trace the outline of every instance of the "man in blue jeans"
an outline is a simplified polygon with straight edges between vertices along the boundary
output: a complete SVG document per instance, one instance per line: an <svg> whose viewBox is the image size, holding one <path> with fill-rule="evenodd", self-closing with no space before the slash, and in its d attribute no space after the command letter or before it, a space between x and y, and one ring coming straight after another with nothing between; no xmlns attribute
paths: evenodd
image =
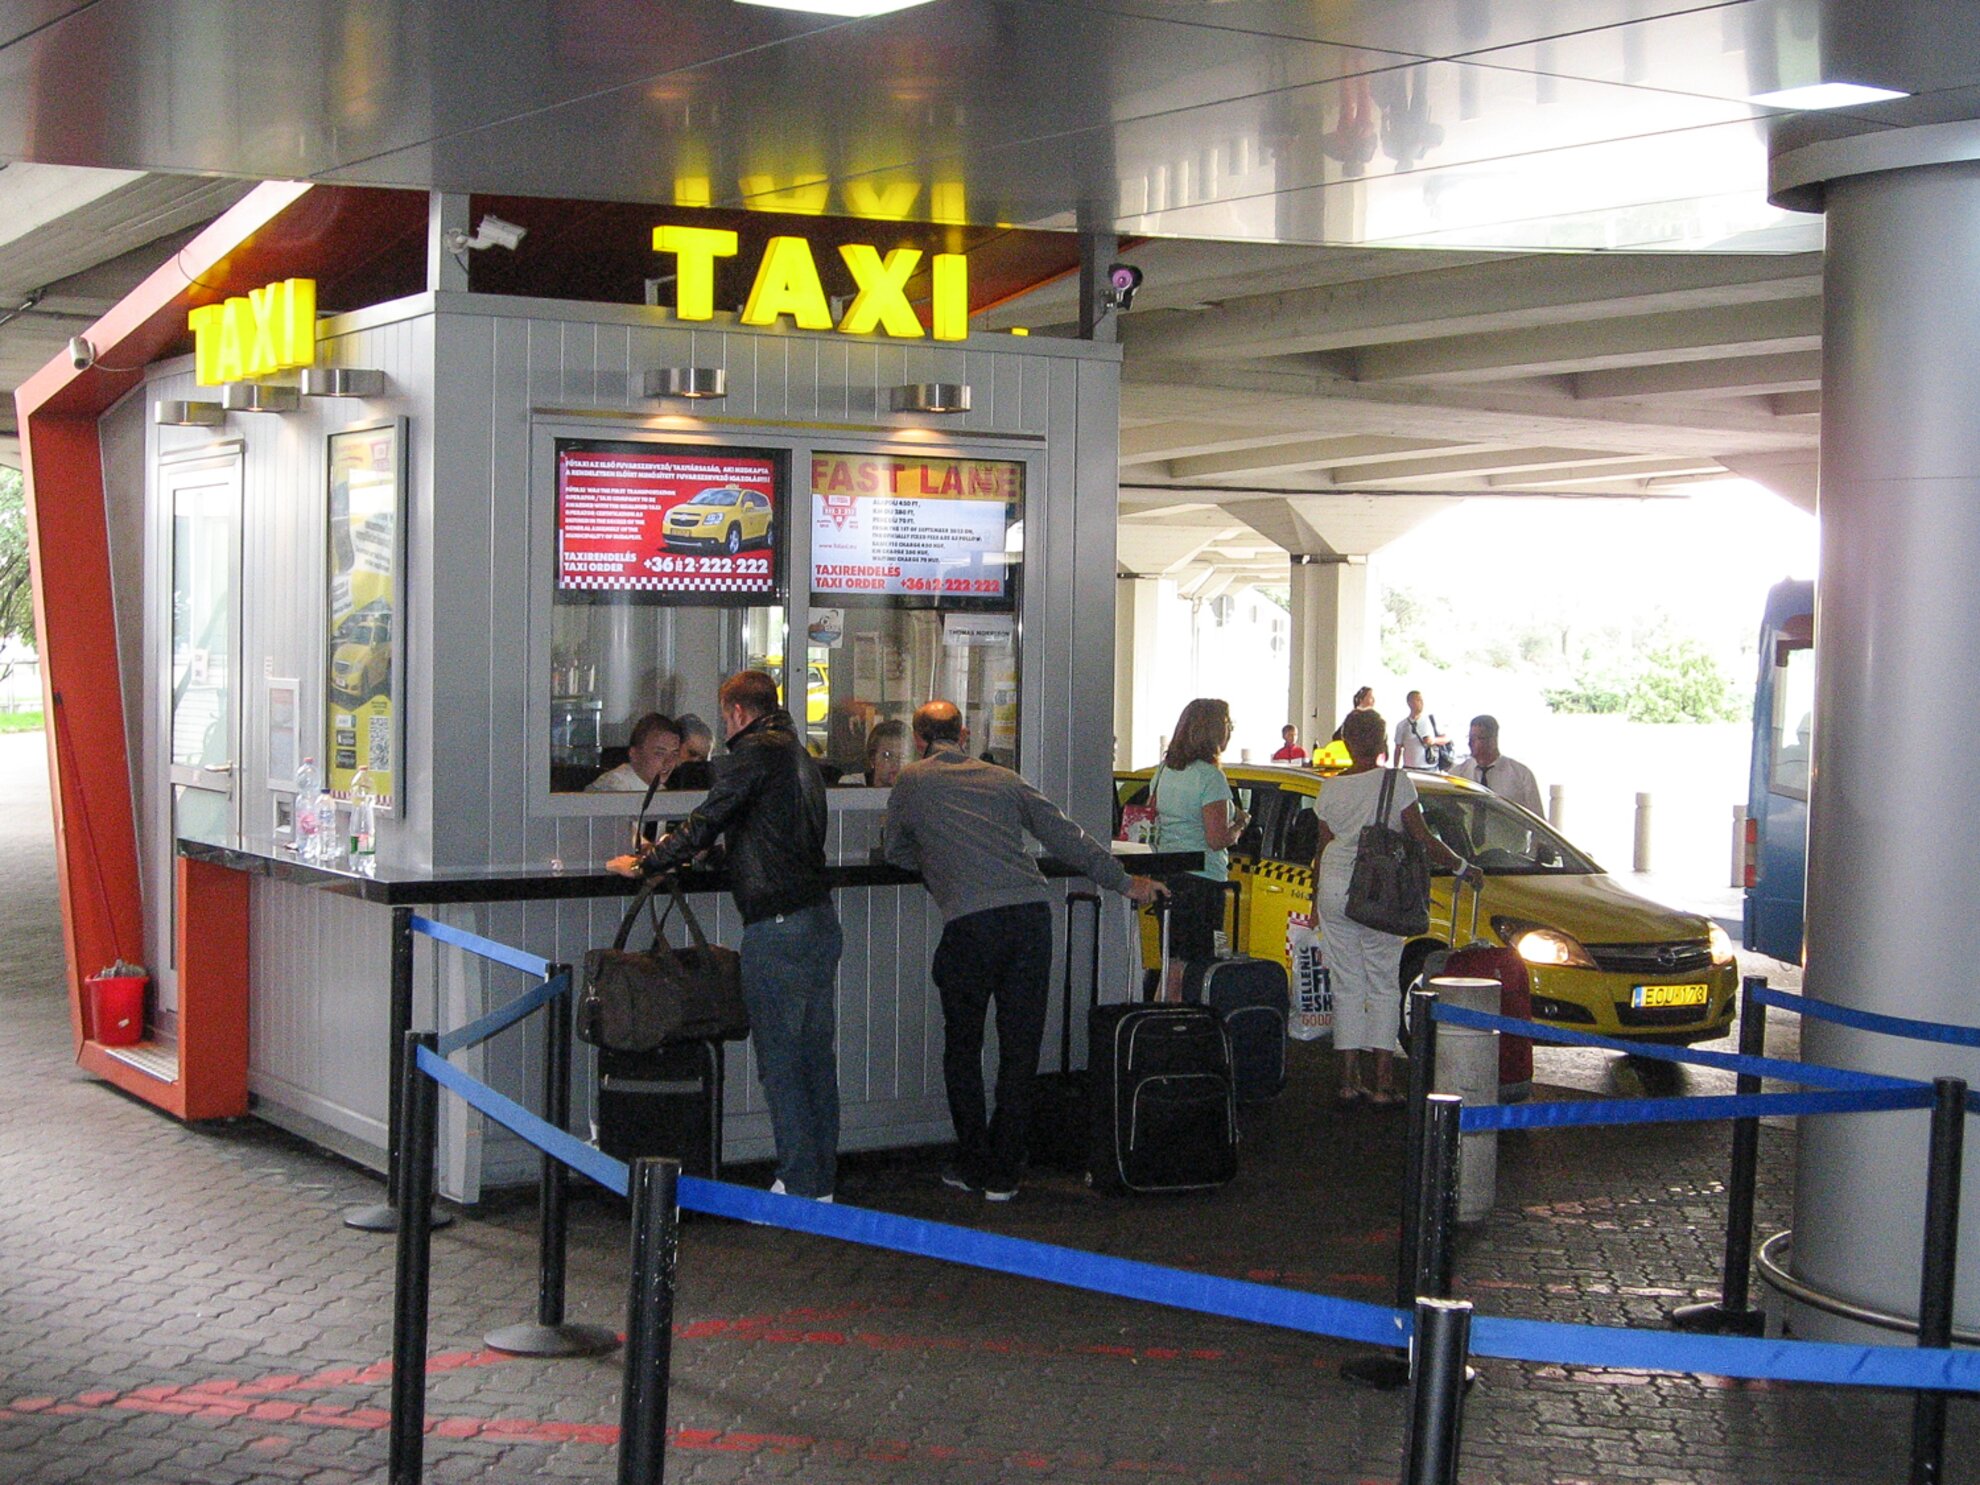
<svg viewBox="0 0 1980 1485"><path fill-rule="evenodd" d="M1112 854L1014 771L969 757L960 712L953 703L937 699L918 709L912 728L920 759L905 766L892 790L883 851L889 862L919 872L944 917L944 929L931 966L945 1019L944 1073L959 1159L942 1177L947 1184L1004 1203L1017 1193L1046 1011L1053 946L1050 902L1055 895L1025 846L1026 833L1099 884L1145 903L1166 890L1149 878L1129 875ZM985 1015L994 1000L999 1048L995 1114L988 1116L982 1070Z"/></svg>
<svg viewBox="0 0 1980 1485"><path fill-rule="evenodd" d="M843 939L830 894L824 851L827 823L825 783L791 716L780 705L775 679L760 670L732 675L720 688L719 709L730 751L715 764L713 781L703 802L682 824L637 855L620 856L607 864L617 874L634 877L672 871L724 837L732 894L745 925L740 950L742 980L759 1074L768 1103L778 1164L772 1192L830 1201L834 1190L839 1121L835 1042L835 980Z"/></svg>

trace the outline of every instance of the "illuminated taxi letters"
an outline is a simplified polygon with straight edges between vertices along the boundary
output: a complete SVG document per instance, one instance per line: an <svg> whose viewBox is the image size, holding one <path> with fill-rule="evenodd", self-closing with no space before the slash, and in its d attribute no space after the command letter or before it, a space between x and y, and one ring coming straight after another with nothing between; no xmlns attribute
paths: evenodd
<svg viewBox="0 0 1980 1485"><path fill-rule="evenodd" d="M915 339L926 333L905 294L906 284L923 255L918 248L895 248L883 261L875 248L864 244L845 244L838 249L860 290L841 320L838 329L851 334L870 334L877 326L890 336Z"/></svg>
<svg viewBox="0 0 1980 1485"><path fill-rule="evenodd" d="M968 259L962 254L935 254L931 261L930 326L925 329L907 294L907 285L925 256L919 248L900 247L883 254L870 244L840 244L839 252L858 288L835 327L843 333L862 335L878 332L899 338L965 339L969 331ZM775 236L767 244L739 318L743 324L769 327L787 315L802 330L835 329L832 312L809 241L796 236ZM736 254L739 236L734 231L667 225L653 229L653 248L676 256L675 318L703 322L714 317L714 260Z"/></svg>
<svg viewBox="0 0 1980 1485"><path fill-rule="evenodd" d="M852 215L865 219L899 222L905 220L920 192L920 184L911 180L896 180L882 183L861 179L848 182L844 189L846 206Z"/></svg>
<svg viewBox="0 0 1980 1485"><path fill-rule="evenodd" d="M653 246L656 251L670 253L676 256L676 315L681 319L708 320L713 314L713 267L715 258L734 256L738 249L738 236L734 231L683 226L664 225L653 229Z"/></svg>
<svg viewBox="0 0 1980 1485"><path fill-rule="evenodd" d="M789 315L800 329L823 330L834 327L830 310L807 240L798 237L778 236L770 238L740 318L744 325L772 326L781 315Z"/></svg>
<svg viewBox="0 0 1980 1485"><path fill-rule="evenodd" d="M195 380L198 385L211 386L315 364L316 285L314 279L294 278L264 286L248 294L192 309L187 320L195 339Z"/></svg>

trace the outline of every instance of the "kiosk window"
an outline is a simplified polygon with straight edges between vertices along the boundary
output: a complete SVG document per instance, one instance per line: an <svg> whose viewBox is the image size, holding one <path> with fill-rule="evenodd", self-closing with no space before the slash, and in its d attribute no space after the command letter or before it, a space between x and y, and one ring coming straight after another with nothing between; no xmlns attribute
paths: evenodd
<svg viewBox="0 0 1980 1485"><path fill-rule="evenodd" d="M909 722L916 707L931 699L951 699L962 709L971 753L1016 768L1019 739L1019 639L1017 612L1022 566L1023 464L1011 461L819 452L810 463L812 558L805 723L813 750L852 783L863 777L865 738L882 721Z"/></svg>

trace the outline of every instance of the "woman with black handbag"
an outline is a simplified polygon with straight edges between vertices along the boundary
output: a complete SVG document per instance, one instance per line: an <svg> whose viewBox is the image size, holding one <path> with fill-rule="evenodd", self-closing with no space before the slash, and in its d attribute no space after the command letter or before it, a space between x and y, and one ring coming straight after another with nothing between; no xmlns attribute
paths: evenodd
<svg viewBox="0 0 1980 1485"><path fill-rule="evenodd" d="M1423 821L1414 784L1402 769L1379 768L1388 730L1379 712L1352 712L1343 724L1342 739L1353 761L1348 770L1323 782L1316 810L1319 820L1315 900L1321 922L1322 955L1329 969L1335 1004L1334 1040L1342 1063L1337 1103L1344 1108L1366 1102L1378 1108L1396 1107L1402 1100L1395 1087L1400 960L1406 937L1390 929L1369 926L1361 903L1350 916L1351 885L1367 891L1369 877L1382 875L1365 869L1356 883L1358 856L1387 848L1404 857L1417 853L1417 866L1430 861L1474 882L1483 876L1435 837ZM1419 906L1427 916L1427 875L1410 876L1406 869L1389 879L1390 889L1421 897Z"/></svg>

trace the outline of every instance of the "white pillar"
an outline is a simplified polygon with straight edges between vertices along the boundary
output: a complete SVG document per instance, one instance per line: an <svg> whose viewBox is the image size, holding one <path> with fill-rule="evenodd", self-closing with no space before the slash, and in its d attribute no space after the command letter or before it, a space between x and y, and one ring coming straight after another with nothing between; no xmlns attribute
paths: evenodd
<svg viewBox="0 0 1980 1485"><path fill-rule="evenodd" d="M1128 768L1150 764L1158 760L1157 735L1172 720L1157 715L1156 682L1163 659L1159 647L1158 609L1163 587L1160 579L1136 577L1117 579L1114 685L1114 758L1116 767Z"/></svg>
<svg viewBox="0 0 1980 1485"><path fill-rule="evenodd" d="M1980 773L1949 764L1943 748L1907 746L1905 727L1928 695L1933 715L1968 719L1980 713L1980 664L1965 641L1980 623L1980 440L1980 361L1974 356L1980 272L1980 126L1970 122L1833 141L1777 156L1771 167L1778 202L1827 212L1816 632L1816 688L1806 904L1806 994L1836 1005L1967 1026L1976 1021L1967 949L1976 894L1972 845L1963 824L1980 812ZM1799 1133L1792 1272L1817 1291L1902 1316L1916 1316L1927 1114L1911 1113L1804 1120ZM1806 1019L1801 1048L1806 1060L1924 1079L1944 1074L1980 1081L1980 1057L1960 1049L1849 1030ZM1961 1244L1955 1316L1960 1327L1980 1325L1980 1244ZM1868 1334L1798 1306L1792 1319L1798 1334L1859 1337ZM1980 1181L1965 1181L1961 1224L1980 1232Z"/></svg>
<svg viewBox="0 0 1980 1485"><path fill-rule="evenodd" d="M1368 681L1377 634L1366 557L1293 554L1290 567L1291 645L1289 715L1309 747L1325 742L1351 704L1353 692Z"/></svg>

